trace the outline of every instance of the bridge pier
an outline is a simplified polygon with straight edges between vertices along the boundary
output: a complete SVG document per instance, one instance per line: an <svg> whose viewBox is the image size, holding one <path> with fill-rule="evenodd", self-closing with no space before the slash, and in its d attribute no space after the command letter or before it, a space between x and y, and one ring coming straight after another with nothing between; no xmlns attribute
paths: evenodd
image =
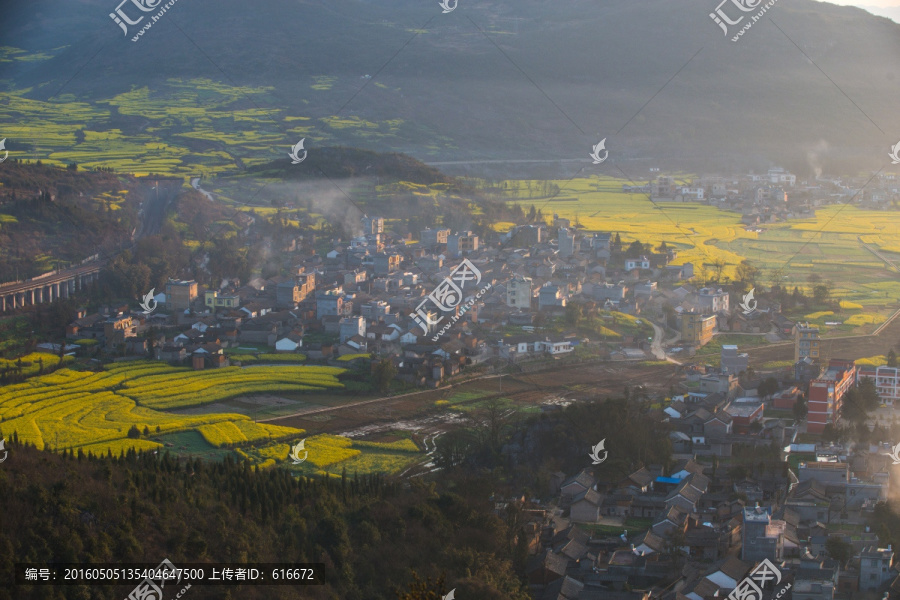
<svg viewBox="0 0 900 600"><path fill-rule="evenodd" d="M70 298L85 288L99 280L99 271L101 266L88 267L76 267L71 274L64 271L55 271L41 276L37 278L5 285L0 288L0 312L11 311L29 306L45 303L50 303L63 298Z"/></svg>

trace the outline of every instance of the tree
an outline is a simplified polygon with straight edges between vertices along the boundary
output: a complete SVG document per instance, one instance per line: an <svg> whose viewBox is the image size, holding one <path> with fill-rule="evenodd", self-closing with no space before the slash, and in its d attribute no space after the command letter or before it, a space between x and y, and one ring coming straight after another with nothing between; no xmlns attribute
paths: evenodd
<svg viewBox="0 0 900 600"><path fill-rule="evenodd" d="M643 244L640 241L636 240L631 243L626 251L625 256L631 258L636 258L641 256L646 252Z"/></svg>
<svg viewBox="0 0 900 600"><path fill-rule="evenodd" d="M748 261L744 260L735 268L735 280L741 282L745 287L755 287L760 275L759 269L755 267Z"/></svg>
<svg viewBox="0 0 900 600"><path fill-rule="evenodd" d="M664 539L664 547L663 554L672 561L673 564L679 572L684 560L684 551L681 549L686 545L685 532L677 527L667 533Z"/></svg>
<svg viewBox="0 0 900 600"><path fill-rule="evenodd" d="M397 374L396 368L390 358L384 358L373 365L372 375L373 383L380 393L386 393L390 387L391 382Z"/></svg>
<svg viewBox="0 0 900 600"><path fill-rule="evenodd" d="M853 555L853 550L852 545L841 537L832 534L827 540L825 544L825 548L828 555L832 558L840 562L843 567Z"/></svg>
<svg viewBox="0 0 900 600"><path fill-rule="evenodd" d="M759 384L758 389L758 394L763 397L766 398L770 397L773 394L778 391L779 385L777 381L774 377L769 377Z"/></svg>
<svg viewBox="0 0 900 600"><path fill-rule="evenodd" d="M801 420L807 416L808 412L808 405L806 401L805 397L799 397L796 401L792 409L795 420Z"/></svg>
<svg viewBox="0 0 900 600"><path fill-rule="evenodd" d="M128 438L136 439L140 437L140 431L136 425L132 425L127 434Z"/></svg>
<svg viewBox="0 0 900 600"><path fill-rule="evenodd" d="M573 303L568 303L565 308L565 321L567 325L573 326L577 326L582 317L582 310L580 305Z"/></svg>
<svg viewBox="0 0 900 600"><path fill-rule="evenodd" d="M830 293L828 286L823 284L819 284L814 286L813 291L813 299L816 304L825 304L829 301Z"/></svg>
<svg viewBox="0 0 900 600"><path fill-rule="evenodd" d="M897 367L897 355L893 349L890 349L887 355L887 367Z"/></svg>
<svg viewBox="0 0 900 600"><path fill-rule="evenodd" d="M713 268L715 272L715 280L718 284L721 281L724 270L726 266L726 262L722 259L716 259L712 264Z"/></svg>

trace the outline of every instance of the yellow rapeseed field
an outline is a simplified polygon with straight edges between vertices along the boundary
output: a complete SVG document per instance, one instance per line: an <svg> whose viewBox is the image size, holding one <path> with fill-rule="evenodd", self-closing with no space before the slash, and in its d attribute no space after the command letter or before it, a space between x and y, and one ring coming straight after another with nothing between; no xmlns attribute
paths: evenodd
<svg viewBox="0 0 900 600"><path fill-rule="evenodd" d="M142 433L146 428L151 435L197 429L212 445L221 446L280 439L302 435L302 430L252 422L246 415L222 413L195 415L171 414L160 409L195 406L247 393L298 390L318 390L341 387L337 377L344 370L330 367L272 366L196 371L155 362L117 363L102 372L78 372L63 368L51 374L33 377L25 382L0 388L0 432L5 436L13 435L40 448L78 448L104 454L108 448L117 454L129 448L150 449L159 445L148 440L128 438L128 431L135 425Z"/></svg>

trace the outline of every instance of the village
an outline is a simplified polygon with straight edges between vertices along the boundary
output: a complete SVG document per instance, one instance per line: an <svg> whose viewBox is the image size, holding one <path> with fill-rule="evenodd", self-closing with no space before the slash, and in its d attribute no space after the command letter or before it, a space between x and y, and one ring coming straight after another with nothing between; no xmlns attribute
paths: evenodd
<svg viewBox="0 0 900 600"><path fill-rule="evenodd" d="M356 237L335 240L327 254L310 253L307 239L281 240L288 275L205 288L195 281L173 279L139 310L127 305L85 315L68 325L66 346L49 345L53 351L74 351L117 362L150 358L202 370L288 356L313 363L337 365L390 360L397 385L405 389L441 387L466 370L507 365L565 366L573 361L668 362L679 376L664 398L655 398L654 418L669 423L674 465L648 464L623 479L610 479L598 466L552 476L546 499L494 498L498 516L514 507L528 517L528 580L535 597L547 600L649 600L651 588L668 590L661 598L700 600L729 595L766 559L778 570L779 591L789 581L794 599L830 600L844 593L900 590L893 549L880 547L871 526L876 504L891 495L892 447L877 437L876 428L892 425L895 400L900 399L900 371L893 365L873 367L823 353L819 328L787 318L774 295L746 296L758 275L749 264L734 281L679 258L673 245L624 244L617 232L586 232L554 214L552 224L518 226L488 241L473 232L426 227L415 240L392 235L381 216L362 217ZM745 227L757 228L810 211L821 203L788 172L775 168L765 175L733 179L706 176L693 187L677 187L672 177L660 176L640 190L659 202L707 202L742 212ZM756 334L794 349L790 367L775 369L755 368L738 344L722 343L712 353L704 350L720 334ZM849 393L858 404L863 386L872 397L853 421L873 432L869 439L841 439L836 428L847 420L843 404ZM881 192L867 193L865 202L887 207L898 198L894 182L884 179ZM834 180L814 186L836 197L854 191Z"/></svg>

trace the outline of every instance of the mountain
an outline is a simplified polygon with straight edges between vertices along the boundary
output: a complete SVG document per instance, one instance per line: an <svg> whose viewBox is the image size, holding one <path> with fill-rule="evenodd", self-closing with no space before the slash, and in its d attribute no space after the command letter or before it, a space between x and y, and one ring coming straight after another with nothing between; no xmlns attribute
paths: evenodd
<svg viewBox="0 0 900 600"><path fill-rule="evenodd" d="M0 116L28 130L39 116L19 107L24 100L66 102L65 111L82 110L82 102L97 112L92 129L136 136L156 132L165 143L199 139L218 152L230 153L245 137L223 141L199 128L220 127L223 120L256 131L254 148L235 160L237 170L250 160L269 161L305 135L308 147L344 145L373 150L403 152L425 162L512 160L582 160L563 164L569 174L586 167L591 145L606 137L611 157L602 172L629 175L640 167L760 169L778 163L802 174L821 169L854 173L887 165L887 149L900 138L899 73L895 58L900 50L900 25L855 8L805 0L777 3L734 43L709 17L717 1L620 0L556 2L537 0L460 0L455 11L443 15L437 1L265 0L249 5L235 0L177 2L134 43L108 16L117 7L114 0L43 0L6 6L0 28L7 46L25 50L28 61L12 53L0 65L0 75L10 96L0 95ZM37 145L62 157L78 145L62 136L51 144L39 139ZM188 82L194 97L166 96L176 81ZM473 167L495 173L514 166L486 163ZM231 94L228 102L212 102L213 92ZM146 88L139 111L128 105ZM173 122L184 128L176 133L163 133ZM71 127L84 127L85 116L76 116Z"/></svg>
<svg viewBox="0 0 900 600"><path fill-rule="evenodd" d="M875 15L882 16L892 20L895 22L900 23L900 5L894 6L887 6L883 7L879 6L861 5L860 7Z"/></svg>

